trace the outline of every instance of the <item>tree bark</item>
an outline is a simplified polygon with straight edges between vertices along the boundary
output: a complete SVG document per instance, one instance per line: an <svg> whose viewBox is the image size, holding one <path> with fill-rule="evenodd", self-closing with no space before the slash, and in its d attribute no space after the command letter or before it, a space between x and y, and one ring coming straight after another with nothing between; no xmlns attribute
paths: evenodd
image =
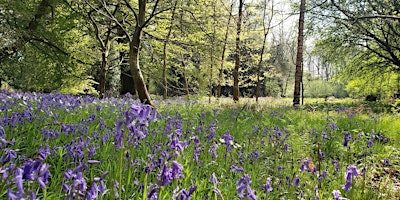
<svg viewBox="0 0 400 200"><path fill-rule="evenodd" d="M210 55L210 67L209 84L209 103L211 103L211 98L213 94L213 75L214 57L214 49L216 33L216 3L214 0L213 5L213 32L211 44Z"/></svg>
<svg viewBox="0 0 400 200"><path fill-rule="evenodd" d="M239 0L239 6L237 24L237 28L236 43L235 61L235 65L233 73L234 82L233 89L233 99L235 102L239 100L239 77L240 57L240 38L242 19L242 14L243 10L244 0Z"/></svg>
<svg viewBox="0 0 400 200"><path fill-rule="evenodd" d="M258 102L258 100L260 93L260 79L261 67L263 60L263 56L265 49L265 45L267 38L270 29L274 11L273 10L274 8L273 1L271 2L272 6L271 12L272 12L271 16L268 22L268 28L266 25L265 20L267 5L267 0L265 0L264 3L263 20L263 31L264 35L263 39L262 48L260 54L260 59L257 68L257 76L256 95L256 102Z"/></svg>
<svg viewBox="0 0 400 200"><path fill-rule="evenodd" d="M174 7L172 8L172 12L170 22L170 26L163 44L163 69L162 74L164 90L163 93L163 98L164 100L167 99L168 95L168 90L167 71L167 66L166 62L167 56L167 45L169 41L172 31L173 24L175 15L175 12L177 5L178 0L175 0Z"/></svg>
<svg viewBox="0 0 400 200"><path fill-rule="evenodd" d="M298 45L297 50L296 65L295 78L294 93L293 106L294 108L298 108L300 104L300 93L302 78L302 73L303 53L303 42L304 18L305 6L306 0L301 0L300 11L299 23L298 32Z"/></svg>
<svg viewBox="0 0 400 200"><path fill-rule="evenodd" d="M105 89L106 81L106 76L108 61L108 56L106 52L103 52L102 55L102 62L100 72L99 90L99 96L100 98L104 98L105 94L106 87Z"/></svg>
<svg viewBox="0 0 400 200"><path fill-rule="evenodd" d="M129 63L131 72L136 89L139 98L141 102L145 104L152 105L151 99L146 86L145 81L142 74L139 63L139 56L141 41L141 36L143 28L145 25L146 3L146 0L139 0L139 11L137 15L136 27L129 43Z"/></svg>
<svg viewBox="0 0 400 200"><path fill-rule="evenodd" d="M141 27L136 26L132 39L129 44L130 49L129 50L129 63L131 72L138 96L141 102L145 104L152 105L151 99L147 89L146 86L140 67L139 62L139 52L141 40L141 34L142 30ZM144 17L144 12L143 14L143 19Z"/></svg>
<svg viewBox="0 0 400 200"><path fill-rule="evenodd" d="M217 96L219 98L221 95L221 84L222 80L223 72L225 57L226 48L229 32L230 20L231 22L233 6L234 4L232 3L230 7L230 9L228 21L225 34L223 46L221 58L221 65L219 69L218 78Z"/></svg>

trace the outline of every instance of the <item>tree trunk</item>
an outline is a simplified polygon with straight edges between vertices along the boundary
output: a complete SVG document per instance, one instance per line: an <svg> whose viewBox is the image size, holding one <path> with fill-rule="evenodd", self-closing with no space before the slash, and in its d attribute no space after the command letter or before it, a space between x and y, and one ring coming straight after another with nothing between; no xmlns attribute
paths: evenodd
<svg viewBox="0 0 400 200"><path fill-rule="evenodd" d="M140 27L136 26L132 39L129 44L130 49L129 50L129 63L131 72L138 96L141 102L145 104L152 105L151 99L147 89L145 83L140 67L139 62L139 53L141 38L140 40L142 30Z"/></svg>
<svg viewBox="0 0 400 200"><path fill-rule="evenodd" d="M187 76L186 67L185 60L184 56L182 52L180 52L181 60L181 67L183 68L183 72L184 84L185 90L187 97L188 98L189 98L189 94L190 94L189 90L189 86Z"/></svg>
<svg viewBox="0 0 400 200"><path fill-rule="evenodd" d="M168 95L168 90L167 71L167 66L166 62L167 56L167 45L169 41L172 31L173 23L178 0L175 0L174 6L172 9L172 13L170 21L170 26L163 44L163 69L162 74L164 90L163 93L163 98L164 100L167 99Z"/></svg>
<svg viewBox="0 0 400 200"><path fill-rule="evenodd" d="M106 75L108 62L107 61L108 53L104 52L102 54L102 63L100 71L99 92L100 93L99 96L100 98L104 98L105 94L106 87L105 89L106 81Z"/></svg>
<svg viewBox="0 0 400 200"><path fill-rule="evenodd" d="M271 2L272 6L272 13L268 23L268 28L266 25L265 21L267 5L267 0L264 1L263 20L263 31L264 35L263 39L262 48L260 54L260 59L257 68L257 77L256 96L256 102L258 102L258 99L260 95L260 79L261 67L263 60L263 56L265 49L265 45L270 28L274 10L273 12L274 7L273 2Z"/></svg>
<svg viewBox="0 0 400 200"><path fill-rule="evenodd" d="M293 106L294 108L298 108L300 104L300 93L302 77L302 73L303 53L303 38L304 22L304 18L305 6L306 0L301 0L300 11L299 23L298 32L298 45L297 50L296 65L295 78L294 93Z"/></svg>
<svg viewBox="0 0 400 200"><path fill-rule="evenodd" d="M139 0L139 12L138 12L135 30L131 39L129 43L129 63L131 72L136 89L139 98L141 102L145 104L152 105L151 99L146 86L145 81L142 74L139 63L139 56L141 41L141 36L143 27L145 24L146 4L146 0Z"/></svg>
<svg viewBox="0 0 400 200"><path fill-rule="evenodd" d="M229 32L230 20L231 22L233 6L234 4L232 3L230 7L230 9L228 21L226 29L225 35L222 52L221 61L221 65L219 70L218 79L217 95L218 99L221 95L221 85L223 72L225 57L226 48Z"/></svg>
<svg viewBox="0 0 400 200"><path fill-rule="evenodd" d="M216 33L216 3L214 0L213 5L213 34L211 43L210 56L210 67L209 84L209 103L211 103L211 98L213 94L213 75L214 57L214 49Z"/></svg>
<svg viewBox="0 0 400 200"><path fill-rule="evenodd" d="M243 1L245 0L239 0L239 7L237 25L236 45L235 60L235 65L233 73L234 82L233 91L233 99L235 102L239 100L239 77L240 57L240 35L241 31L242 15L244 2Z"/></svg>

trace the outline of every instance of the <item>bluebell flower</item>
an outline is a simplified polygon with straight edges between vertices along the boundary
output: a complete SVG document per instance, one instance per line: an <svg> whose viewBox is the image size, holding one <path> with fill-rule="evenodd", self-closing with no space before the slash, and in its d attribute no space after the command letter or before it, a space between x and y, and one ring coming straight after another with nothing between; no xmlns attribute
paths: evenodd
<svg viewBox="0 0 400 200"><path fill-rule="evenodd" d="M340 198L341 192L338 190L333 190L332 193L334 197L334 200L339 200Z"/></svg>
<svg viewBox="0 0 400 200"><path fill-rule="evenodd" d="M300 180L299 176L296 176L293 184L295 185L293 186L299 187L300 185L299 184Z"/></svg>
<svg viewBox="0 0 400 200"><path fill-rule="evenodd" d="M5 149L5 151L3 155L0 159L0 163L4 165L5 164L11 162L16 158L17 158L17 154L15 150L11 149L7 149L9 148Z"/></svg>
<svg viewBox="0 0 400 200"><path fill-rule="evenodd" d="M16 171L15 177L14 179L18 193L20 194L24 194L23 179L23 170L21 168L17 168Z"/></svg>
<svg viewBox="0 0 400 200"><path fill-rule="evenodd" d="M245 174L237 181L237 185L236 188L238 192L238 196L242 199L248 197L253 200L256 200L257 198L257 197L254 192L250 187L251 180L249 176L250 175Z"/></svg>
<svg viewBox="0 0 400 200"><path fill-rule="evenodd" d="M210 181L212 183L218 185L219 183L219 182L214 172L211 176Z"/></svg>
<svg viewBox="0 0 400 200"><path fill-rule="evenodd" d="M269 177L268 177L265 184L264 183L263 187L266 192L271 192L273 189L271 185L272 179Z"/></svg>
<svg viewBox="0 0 400 200"><path fill-rule="evenodd" d="M0 138L5 138L6 135L5 130L0 124Z"/></svg>

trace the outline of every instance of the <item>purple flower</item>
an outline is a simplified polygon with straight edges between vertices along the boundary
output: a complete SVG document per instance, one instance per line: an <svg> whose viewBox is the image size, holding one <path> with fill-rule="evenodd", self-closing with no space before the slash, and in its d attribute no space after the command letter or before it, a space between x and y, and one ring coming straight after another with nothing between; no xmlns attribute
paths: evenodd
<svg viewBox="0 0 400 200"><path fill-rule="evenodd" d="M217 158L217 154L216 149L218 148L218 144L216 143L215 143L210 147L209 152L210 153L212 158L215 159L213 158Z"/></svg>
<svg viewBox="0 0 400 200"><path fill-rule="evenodd" d="M156 185L150 185L148 189L149 192L146 196L147 198L152 200L153 199L157 199L157 195L158 195L157 193L159 189L160 188Z"/></svg>
<svg viewBox="0 0 400 200"><path fill-rule="evenodd" d="M325 170L322 172L322 176L325 180L328 175L328 172L329 171Z"/></svg>
<svg viewBox="0 0 400 200"><path fill-rule="evenodd" d="M238 192L238 196L243 199L244 198L248 197L253 200L256 200L257 198L257 197L254 192L250 187L251 180L248 174L244 174L237 182L237 184L236 188Z"/></svg>
<svg viewBox="0 0 400 200"><path fill-rule="evenodd" d="M334 200L339 200L341 193L339 190L333 190L332 193L334 197Z"/></svg>
<svg viewBox="0 0 400 200"><path fill-rule="evenodd" d="M172 176L173 178L177 179L181 177L183 177L183 172L182 174L183 168L177 161L173 161L172 164L172 172L171 170Z"/></svg>
<svg viewBox="0 0 400 200"><path fill-rule="evenodd" d="M23 181L23 170L21 168L17 168L16 170L16 174L14 179L16 186L17 189L19 194L24 194Z"/></svg>
<svg viewBox="0 0 400 200"><path fill-rule="evenodd" d="M338 172L340 168L340 166L339 161L335 160L333 160L332 163L335 167L335 171Z"/></svg>
<svg viewBox="0 0 400 200"><path fill-rule="evenodd" d="M273 180L269 177L268 177L265 184L264 183L263 187L266 192L271 192L273 189L271 185L271 181Z"/></svg>
<svg viewBox="0 0 400 200"><path fill-rule="evenodd" d="M16 154L15 150L11 149L5 149L5 151L3 155L0 159L0 163L4 165L5 164L12 161L13 159L17 158L17 152Z"/></svg>
<svg viewBox="0 0 400 200"><path fill-rule="evenodd" d="M7 192L7 196L9 200L18 200L22 198L20 197L16 194L13 193L11 188L8 188Z"/></svg>
<svg viewBox="0 0 400 200"><path fill-rule="evenodd" d="M195 147L194 150L193 156L195 161L197 162L199 158L199 156L202 150L203 149L199 147Z"/></svg>
<svg viewBox="0 0 400 200"><path fill-rule="evenodd" d="M157 178L160 185L163 186L164 186L170 183L171 181L172 183L173 178L171 173L171 169L169 168L167 163L165 163L163 167L161 172L159 173Z"/></svg>
<svg viewBox="0 0 400 200"><path fill-rule="evenodd" d="M346 132L344 136L344 139L343 146L348 147L348 142L352 140L352 137L350 132Z"/></svg>
<svg viewBox="0 0 400 200"><path fill-rule="evenodd" d="M88 160L88 162L87 160L88 164L100 164L101 162L97 160Z"/></svg>
<svg viewBox="0 0 400 200"><path fill-rule="evenodd" d="M383 164L386 166L390 165L390 160L387 158L386 157L383 161Z"/></svg>
<svg viewBox="0 0 400 200"><path fill-rule="evenodd" d="M4 138L6 134L5 131L5 130L0 124L0 138Z"/></svg>
<svg viewBox="0 0 400 200"><path fill-rule="evenodd" d="M346 184L342 185L342 189L347 192L349 191L352 186L352 182L350 181L346 181Z"/></svg>
<svg viewBox="0 0 400 200"><path fill-rule="evenodd" d="M244 169L240 167L237 167L235 164L230 167L231 170L230 171L238 173L236 172L244 172Z"/></svg>
<svg viewBox="0 0 400 200"><path fill-rule="evenodd" d="M211 176L210 181L212 183L218 185L219 183L219 181L218 181L216 176L214 172Z"/></svg>
<svg viewBox="0 0 400 200"><path fill-rule="evenodd" d="M299 184L300 180L299 176L296 176L294 182L294 186L299 187L300 185Z"/></svg>

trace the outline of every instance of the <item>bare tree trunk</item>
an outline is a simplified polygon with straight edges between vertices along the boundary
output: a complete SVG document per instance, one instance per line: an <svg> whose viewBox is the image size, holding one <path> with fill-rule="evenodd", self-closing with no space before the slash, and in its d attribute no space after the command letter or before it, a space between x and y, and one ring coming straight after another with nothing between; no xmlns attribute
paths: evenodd
<svg viewBox="0 0 400 200"><path fill-rule="evenodd" d="M178 0L175 0L174 7L172 8L172 12L170 22L170 26L165 39L163 46L163 69L162 74L164 90L163 93L163 98L164 100L167 99L168 95L168 90L167 71L166 63L167 57L167 45L169 41L172 31L172 29L174 21L175 13L177 5Z"/></svg>
<svg viewBox="0 0 400 200"><path fill-rule="evenodd" d="M221 95L221 84L222 80L223 72L225 57L226 47L229 33L229 29L230 23L232 16L232 12L234 4L232 3L230 7L230 9L228 21L225 34L223 46L221 60L221 64L218 75L218 80L217 95L218 99Z"/></svg>
<svg viewBox="0 0 400 200"><path fill-rule="evenodd" d="M139 0L139 11L137 17L137 22L132 38L129 43L129 63L131 72L136 89L139 98L141 102L145 104L152 105L151 99L149 94L140 68L139 61L139 56L141 41L141 37L143 26L145 26L146 3L146 0Z"/></svg>
<svg viewBox="0 0 400 200"><path fill-rule="evenodd" d="M300 91L302 79L302 73L303 53L303 42L304 18L305 6L306 0L301 0L300 11L299 23L298 34L298 44L296 62L295 80L294 93L293 106L294 108L298 108L300 104Z"/></svg>
<svg viewBox="0 0 400 200"><path fill-rule="evenodd" d="M141 28L137 26L134 32L132 40L129 44L130 47L129 52L129 63L131 72L138 96L141 102L145 104L152 105L151 99L147 89L145 83L140 67L139 62L139 53L141 38L140 40L141 34Z"/></svg>
<svg viewBox="0 0 400 200"><path fill-rule="evenodd" d="M265 49L265 45L267 38L270 29L274 11L274 8L273 1L270 3L272 4L271 11L272 12L268 22L268 27L266 26L265 21L266 12L267 6L267 0L264 1L263 21L263 31L264 35L263 39L262 48L260 54L260 59L257 68L257 77L256 96L256 102L258 102L258 100L260 93L260 79L261 67L263 60L263 56Z"/></svg>
<svg viewBox="0 0 400 200"><path fill-rule="evenodd" d="M106 76L108 61L108 55L106 55L106 52L103 52L102 55L102 62L100 72L99 89L99 97L104 99L105 93L106 87L105 89L106 81Z"/></svg>
<svg viewBox="0 0 400 200"><path fill-rule="evenodd" d="M184 58L185 59L182 52L180 52L181 60L181 67L183 68L184 84L185 89L187 97L188 99L189 97L189 93L190 95L189 88L187 77L186 66L185 62Z"/></svg>
<svg viewBox="0 0 400 200"><path fill-rule="evenodd" d="M235 61L235 65L233 73L234 82L233 89L233 99L235 102L239 100L239 77L240 57L240 38L242 19L242 15L244 3L244 0L239 0L239 6L237 23L237 27L236 44Z"/></svg>
<svg viewBox="0 0 400 200"><path fill-rule="evenodd" d="M213 5L213 32L211 44L210 55L210 66L209 83L209 91L210 89L209 98L209 103L211 103L211 98L213 94L213 75L214 57L214 49L216 33L216 3L214 0Z"/></svg>

